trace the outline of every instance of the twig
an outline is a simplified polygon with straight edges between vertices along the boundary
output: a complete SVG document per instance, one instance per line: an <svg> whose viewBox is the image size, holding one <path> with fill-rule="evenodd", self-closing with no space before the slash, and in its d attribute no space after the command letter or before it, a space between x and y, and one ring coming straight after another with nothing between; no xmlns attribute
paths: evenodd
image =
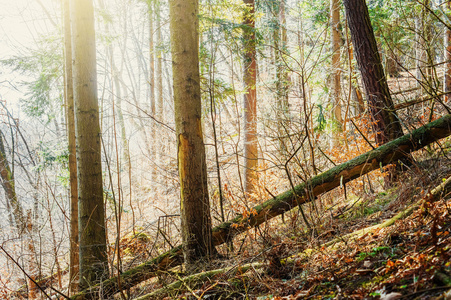
<svg viewBox="0 0 451 300"><path fill-rule="evenodd" d="M364 139L372 148L374 150L375 148L369 141L367 138L360 130L356 125L353 120L350 119L350 121L354 126L356 129Z"/></svg>
<svg viewBox="0 0 451 300"><path fill-rule="evenodd" d="M335 167L336 165L336 163L326 154L325 154L321 148L321 147L318 146L317 149L322 153L324 157L330 161Z"/></svg>
<svg viewBox="0 0 451 300"><path fill-rule="evenodd" d="M53 290L53 291L57 293L66 299L69 299L70 300L70 296L69 298L68 296L64 294L60 291L56 289L51 286L49 288Z"/></svg>
<svg viewBox="0 0 451 300"><path fill-rule="evenodd" d="M201 297L196 295L196 294L186 282L177 274L176 275L177 277L187 289L196 299L200 300L201 298Z"/></svg>

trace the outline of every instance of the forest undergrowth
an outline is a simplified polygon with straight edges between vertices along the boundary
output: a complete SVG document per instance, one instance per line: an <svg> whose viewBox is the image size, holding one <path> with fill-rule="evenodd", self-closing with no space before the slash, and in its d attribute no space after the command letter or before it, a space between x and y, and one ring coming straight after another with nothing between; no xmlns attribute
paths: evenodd
<svg viewBox="0 0 451 300"><path fill-rule="evenodd" d="M195 275L186 276L182 268L161 273L159 277L144 283L132 291L132 295L141 299L442 299L450 299L451 281L451 195L446 187L435 198L431 198L429 192L444 182L451 174L451 161L446 155L446 145L441 151L424 151L415 158L417 162L401 173L397 184L388 189L374 187L359 195L348 193L345 198L343 187L325 194L313 204L303 205L312 222L309 228L302 223L298 208L236 238L234 242L234 255L230 250L230 244L221 249L221 253L226 253L223 258L200 264ZM392 218L409 208L408 213L398 219L390 226L374 226Z"/></svg>

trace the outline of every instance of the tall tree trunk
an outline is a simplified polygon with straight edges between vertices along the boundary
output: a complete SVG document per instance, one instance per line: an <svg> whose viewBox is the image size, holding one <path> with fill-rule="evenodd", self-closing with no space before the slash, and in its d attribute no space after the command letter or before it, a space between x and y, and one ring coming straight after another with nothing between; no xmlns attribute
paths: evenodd
<svg viewBox="0 0 451 300"><path fill-rule="evenodd" d="M330 4L331 26L331 41L332 63L332 70L331 75L332 79L331 92L331 103L333 108L332 113L332 118L338 130L342 132L343 126L342 111L341 98L341 64L340 60L341 52L341 35L340 12L340 0L331 0Z"/></svg>
<svg viewBox="0 0 451 300"><path fill-rule="evenodd" d="M444 55L445 59L444 80L444 85L443 83L445 93L450 93L451 91L451 29L447 26L445 26L444 39ZM446 11L446 15L451 19L451 1L447 1L445 11ZM448 103L451 101L451 94L448 94L444 96L444 101Z"/></svg>
<svg viewBox="0 0 451 300"><path fill-rule="evenodd" d="M279 149L282 153L286 153L287 148L285 143L286 143L284 136L288 134L288 121L290 117L288 94L288 74L284 59L287 55L287 36L285 10L285 0L280 1L280 3L276 1L273 4L274 21L276 25L273 30L274 50L274 54L276 69L276 106L277 110L276 115L277 118L278 132L280 136L279 141Z"/></svg>
<svg viewBox="0 0 451 300"><path fill-rule="evenodd" d="M79 281L78 272L79 274L78 227L78 191L77 174L76 151L76 139L75 126L74 103L72 69L72 53L71 34L70 11L70 5L69 0L64 0L64 19L65 61L65 99L69 156L70 191L70 206L71 210L70 215L70 251L69 274L69 294L77 293Z"/></svg>
<svg viewBox="0 0 451 300"><path fill-rule="evenodd" d="M432 17L430 11L432 4L430 0L425 0L423 4L422 11L423 32L423 36L424 48L426 59L425 64L426 64L424 72L425 72L425 91L427 95L437 95L437 84L434 63L435 65L435 47L432 46L433 33L432 30Z"/></svg>
<svg viewBox="0 0 451 300"><path fill-rule="evenodd" d="M156 117L156 108L155 85L155 51L154 34L155 30L154 25L154 21L155 13L153 0L148 2L149 24L149 51L150 53L149 58L150 72L149 77L150 99L150 112L152 117ZM156 161L158 148L156 146L159 142L160 137L156 135L156 131L157 125L153 122L152 122L150 151L151 159L154 163L152 167L151 178L151 183L155 188L158 175L157 177L158 172L157 171Z"/></svg>
<svg viewBox="0 0 451 300"><path fill-rule="evenodd" d="M433 95L434 82L433 81L433 50L430 46L430 41L432 33L430 23L430 15L428 8L431 4L429 0L425 0L421 5L421 14L415 20L416 55L416 74L417 84L420 88L420 94Z"/></svg>
<svg viewBox="0 0 451 300"><path fill-rule="evenodd" d="M199 62L198 4L198 0L171 0L170 5L171 46L173 67L174 101L175 118L177 139L178 167L180 180L181 200L182 235L185 261L190 265L200 257L211 254L213 250L210 211L207 182L207 176L205 150L202 131Z"/></svg>
<svg viewBox="0 0 451 300"><path fill-rule="evenodd" d="M97 92L96 50L95 43L94 14L92 0L72 0L71 5L73 60L73 76L76 126L78 184L79 228L80 289L84 289L108 277L108 264L106 246L106 236L102 178L99 112Z"/></svg>
<svg viewBox="0 0 451 300"><path fill-rule="evenodd" d="M108 43L106 54L107 59L110 64L110 69L112 81L111 85L113 97L112 98L115 104L114 109L116 112L120 129L120 133L122 146L122 157L124 162L128 169L131 169L129 164L130 160L129 143L127 139L124 116L122 106L122 100L123 98L121 89L121 76L123 69L119 70L116 66L114 48L112 43ZM107 19L104 23L105 27L105 32L108 37L110 34L110 25ZM99 8L106 11L106 8L104 0L98 0Z"/></svg>
<svg viewBox="0 0 451 300"><path fill-rule="evenodd" d="M163 72L162 65L163 61L162 44L163 42L162 38L161 21L161 5L160 0L157 0L155 4L156 18L156 29L157 37L156 41L158 49L156 58L156 88L158 97L156 103L157 106L156 111L156 119L160 121L160 122L164 122L164 108L163 85ZM161 166L166 164L163 160L164 154L167 150L165 146L168 142L165 135L161 135L159 140L154 142L158 143L157 144L158 162ZM160 176L160 182L166 182L165 180L166 176Z"/></svg>
<svg viewBox="0 0 451 300"><path fill-rule="evenodd" d="M346 10L347 18L356 55L357 62L362 76L367 96L368 106L372 120L373 125L373 129L376 135L376 142L378 146L403 135L402 128L396 113L394 109L394 105L389 91L387 82L379 54L374 34L369 17L368 9L364 0L343 0Z"/></svg>
<svg viewBox="0 0 451 300"><path fill-rule="evenodd" d="M415 75L417 82L417 87L421 87L424 78L423 74L424 70L424 65L426 60L425 53L424 48L423 50L424 43L422 39L423 28L422 19L422 18L423 17L419 16L415 18L415 51Z"/></svg>
<svg viewBox="0 0 451 300"><path fill-rule="evenodd" d="M244 20L245 27L243 32L244 48L244 85L245 89L244 102L244 140L245 178L245 191L248 195L253 193L258 176L257 170L258 166L258 151L257 128L257 99L256 86L257 72L256 49L255 20L255 5L254 0L243 0L245 5Z"/></svg>

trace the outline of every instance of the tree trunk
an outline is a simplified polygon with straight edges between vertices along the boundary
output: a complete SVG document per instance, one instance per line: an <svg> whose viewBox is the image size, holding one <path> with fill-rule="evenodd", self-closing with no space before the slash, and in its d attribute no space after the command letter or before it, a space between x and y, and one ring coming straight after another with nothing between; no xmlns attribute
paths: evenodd
<svg viewBox="0 0 451 300"><path fill-rule="evenodd" d="M290 117L288 93L288 74L284 59L287 55L287 36L285 10L285 0L280 1L280 3L276 1L273 4L273 12L276 25L273 30L274 50L274 54L276 69L276 106L277 110L276 113L279 138L279 151L286 154L287 151L286 140L283 136L288 134L289 121Z"/></svg>
<svg viewBox="0 0 451 300"><path fill-rule="evenodd" d="M91 0L77 0L71 2L73 60L74 58L73 73L76 129L77 151L79 225L80 288L84 289L99 282L108 277L108 264L106 246L106 237L102 179L99 110L97 96L97 81L95 37L93 4Z"/></svg>
<svg viewBox="0 0 451 300"><path fill-rule="evenodd" d="M70 193L70 251L69 274L69 294L77 293L79 281L78 275L79 271L78 230L78 191L77 174L76 151L76 139L75 126L74 103L73 86L72 71L72 52L71 35L70 12L70 5L69 0L64 0L64 21L65 61L65 98L66 110L67 128L69 155Z"/></svg>
<svg viewBox="0 0 451 300"><path fill-rule="evenodd" d="M258 177L257 168L258 170L258 152L257 129L257 100L256 85L257 73L256 50L255 21L255 5L254 0L243 0L245 5L244 20L245 27L243 31L244 49L244 86L245 90L244 101L244 135L245 183L245 191L248 195L253 193L255 184L257 183Z"/></svg>
<svg viewBox="0 0 451 300"><path fill-rule="evenodd" d="M389 91L387 82L379 54L373 30L370 21L368 9L364 0L343 0L345 6L347 17L358 65L361 72L367 96L368 106L373 124L373 130L376 135L376 142L378 146L403 135L402 128L396 113L394 110L394 105Z"/></svg>
<svg viewBox="0 0 451 300"><path fill-rule="evenodd" d="M418 150L451 134L451 115L447 115L415 130L408 134L352 159L310 179L305 183L299 185L251 209L257 213L245 218L240 215L213 228L213 240L215 246L220 245L230 240L237 235L261 224L281 214L309 201L314 201L316 197L341 185L386 165L394 162L412 152ZM182 248L178 246L154 259L138 266L122 274L123 284L122 288L129 288L156 275L160 271L174 267L182 262L181 257ZM118 292L117 281L114 277L101 284L107 295L111 295ZM82 299L81 295L93 294L99 285L81 293L71 299Z"/></svg>
<svg viewBox="0 0 451 300"><path fill-rule="evenodd" d="M172 0L170 4L170 14L171 46L173 65L174 104L177 141L178 168L180 181L181 200L182 236L185 261L189 266L201 257L209 255L213 252L213 246L211 238L211 222L207 180L205 149L203 141L200 85L199 62L198 5L198 0Z"/></svg>
<svg viewBox="0 0 451 300"><path fill-rule="evenodd" d="M26 251L26 255L30 257L27 263L27 272L29 276L27 279L28 291L28 299L36 299L37 297L38 289L33 280L37 278L38 267L35 260L36 256L33 239L33 227L31 215L31 209L29 212L28 217L26 217L23 209L17 197L15 186L15 180L12 172L6 157L6 153L3 141L3 134L0 130L0 182L5 192L7 206L11 207L15 226L19 237L23 234L25 235Z"/></svg>
<svg viewBox="0 0 451 300"><path fill-rule="evenodd" d="M341 98L341 64L340 60L341 54L341 35L340 12L340 4L339 0L331 0L330 4L331 24L331 41L332 63L332 70L331 75L332 79L331 92L331 103L333 108L332 113L332 118L335 124L337 130L342 131L343 127L342 111Z"/></svg>
<svg viewBox="0 0 451 300"><path fill-rule="evenodd" d="M445 26L444 39L444 56L445 60L444 79L444 92L447 93L451 92L451 30L449 27ZM446 11L446 15L451 19L451 1L447 1L445 11ZM448 103L451 101L451 94L445 94L444 99L445 102Z"/></svg>
<svg viewBox="0 0 451 300"><path fill-rule="evenodd" d="M110 63L110 69L112 81L111 86L112 90L112 101L114 101L115 105L113 105L113 111L116 110L116 114L117 116L120 129L120 134L122 146L122 157L129 172L131 167L129 163L130 161L129 141L127 139L126 129L123 110L123 106L122 101L123 99L120 82L122 79L123 67L120 71L116 66L115 61L115 55L114 50L113 43L108 43L107 50L107 58ZM106 36L110 36L110 23L106 18L104 23ZM99 8L106 11L106 6L104 0L98 0Z"/></svg>
<svg viewBox="0 0 451 300"><path fill-rule="evenodd" d="M430 14L428 9L431 5L430 0L426 0L420 4L421 13L415 20L416 58L416 72L417 86L422 88L419 90L421 94L433 95L434 82L433 81L433 50L430 46L430 40L432 35L430 23Z"/></svg>
<svg viewBox="0 0 451 300"><path fill-rule="evenodd" d="M156 117L156 108L155 85L155 54L154 31L155 33L154 24L154 20L155 14L153 1L148 1L149 25L149 53L150 51L149 60L149 72L150 70L149 78L150 100L150 113L152 117ZM151 147L150 151L151 161L154 162L152 167L151 178L151 185L156 188L156 181L157 183L158 174L156 162L158 147L155 146L159 143L160 136L157 135L156 132L157 125L152 121L151 130Z"/></svg>
<svg viewBox="0 0 451 300"><path fill-rule="evenodd" d="M24 213L22 207L19 202L15 190L15 181L7 160L6 153L3 140L3 134L0 130L0 182L5 192L6 201L11 208L14 218L14 224L20 234L24 229L25 220Z"/></svg>
<svg viewBox="0 0 451 300"><path fill-rule="evenodd" d="M163 45L161 25L161 5L160 0L155 2L157 39L156 40L158 51L156 51L156 88L158 97L156 103L157 106L156 111L156 119L163 123L165 119L164 116L164 108L163 85L163 53L162 49ZM157 162L161 165L165 165L165 162L163 161L164 155L167 152L166 145L168 142L165 135L161 135L157 142L156 140L157 146ZM160 174L159 181L161 182L166 186L167 182L166 180L166 176L161 176Z"/></svg>

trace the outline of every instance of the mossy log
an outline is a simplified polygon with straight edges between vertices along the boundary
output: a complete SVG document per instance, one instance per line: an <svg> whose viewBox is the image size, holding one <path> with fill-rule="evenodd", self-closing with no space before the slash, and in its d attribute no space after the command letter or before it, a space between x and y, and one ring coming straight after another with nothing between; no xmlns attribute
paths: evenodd
<svg viewBox="0 0 451 300"><path fill-rule="evenodd" d="M314 200L316 196L329 191L343 184L384 166L398 161L409 153L418 150L451 134L451 114L418 128L410 133L326 171L295 187L253 208L249 217L238 216L230 221L223 223L213 229L214 246L220 245L230 240L235 236L267 221L304 203ZM159 270L166 270L182 263L182 247L178 246L154 259L121 274L121 288L126 289L155 276ZM104 297L119 292L117 277L113 277L74 296L70 299L79 299L98 298L100 289Z"/></svg>
<svg viewBox="0 0 451 300"><path fill-rule="evenodd" d="M226 242L238 234L263 223L272 218L292 209L297 206L310 201L320 194L327 192L343 184L379 168L395 162L404 157L409 153L420 149L434 142L451 134L451 116L449 114L437 120L415 130L410 133L370 151L332 168L291 189L257 206L252 209L253 213L247 219L240 215L228 222L223 223L213 229L213 237L215 245L219 245Z"/></svg>

